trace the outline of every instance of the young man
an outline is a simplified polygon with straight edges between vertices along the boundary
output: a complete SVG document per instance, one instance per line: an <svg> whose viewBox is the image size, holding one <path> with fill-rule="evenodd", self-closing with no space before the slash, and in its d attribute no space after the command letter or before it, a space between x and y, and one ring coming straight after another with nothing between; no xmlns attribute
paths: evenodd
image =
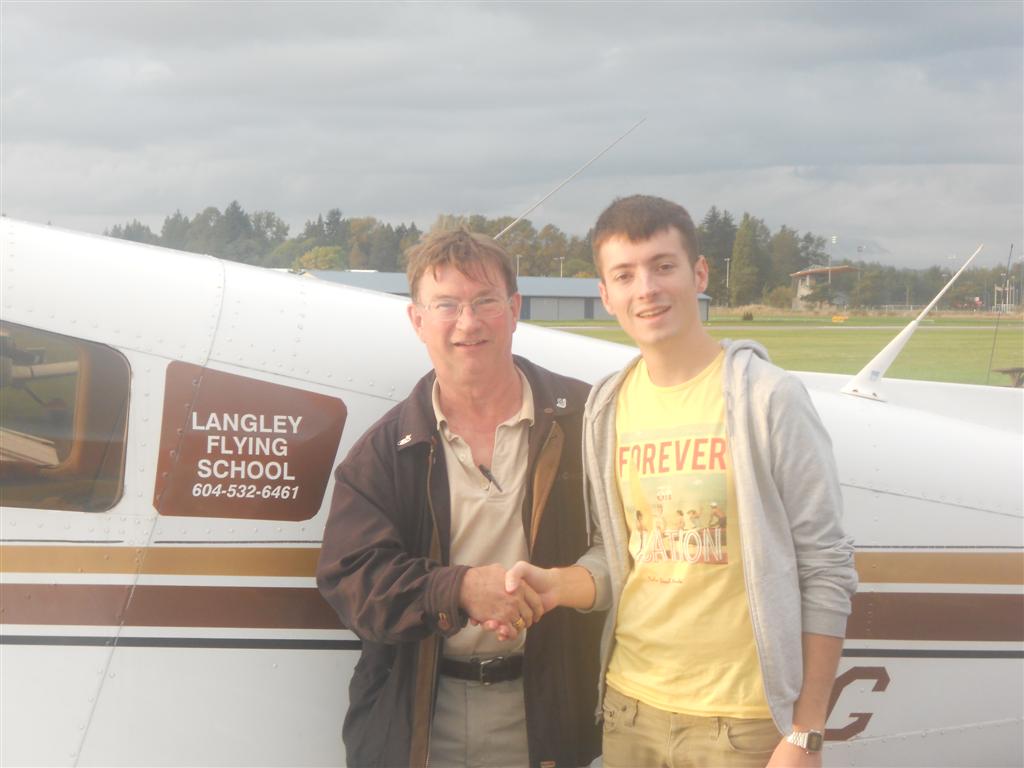
<svg viewBox="0 0 1024 768"><path fill-rule="evenodd" d="M544 611L529 587L505 592L505 569L521 559L547 567L572 564L588 547L582 493L580 438L586 384L551 373L510 352L521 302L509 256L491 239L459 231L430 236L408 254L411 325L427 350L435 369L356 443L336 473L337 482L317 572L320 591L363 642L362 655L350 684L350 706L343 729L348 765L357 766L449 766L586 766L599 752L600 734L593 717L601 618L559 610L525 631ZM495 618L511 627L504 641L474 625Z"/></svg>
<svg viewBox="0 0 1024 768"><path fill-rule="evenodd" d="M546 610L556 605L610 609L601 643L605 766L818 766L829 699L856 580L852 545L840 526L841 496L830 441L800 381L769 363L764 349L754 342L716 343L700 323L697 295L707 286L708 272L691 218L682 207L657 197L635 196L615 201L597 220L593 245L603 303L639 347L642 355L622 371L596 384L588 400L584 428L584 457L594 545L575 567L545 571L521 562L510 571L506 585L513 590L525 580L536 589ZM662 503L684 510L716 509L698 525L695 514L663 541L651 541L658 531L640 532L636 520Z"/></svg>

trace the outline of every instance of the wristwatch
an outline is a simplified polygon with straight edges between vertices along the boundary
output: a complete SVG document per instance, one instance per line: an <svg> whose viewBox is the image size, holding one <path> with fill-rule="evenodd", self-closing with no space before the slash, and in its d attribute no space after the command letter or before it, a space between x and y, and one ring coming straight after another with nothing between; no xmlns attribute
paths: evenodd
<svg viewBox="0 0 1024 768"><path fill-rule="evenodd" d="M785 741L803 749L809 753L816 753L821 751L823 747L823 731L811 730L809 731L793 731L790 735L786 737Z"/></svg>

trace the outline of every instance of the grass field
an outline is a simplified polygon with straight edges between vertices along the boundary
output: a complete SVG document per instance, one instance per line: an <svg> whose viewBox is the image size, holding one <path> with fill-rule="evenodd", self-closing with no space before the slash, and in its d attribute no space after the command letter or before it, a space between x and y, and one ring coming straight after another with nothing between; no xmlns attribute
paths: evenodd
<svg viewBox="0 0 1024 768"><path fill-rule="evenodd" d="M785 369L855 374L909 322L908 318L878 317L856 318L856 324L849 321L835 325L820 317L811 323L799 317L777 316L744 323L738 318L718 318L706 326L714 338L749 338L760 342L767 348L774 362ZM923 322L888 372L887 377L1006 386L1012 382L1007 375L989 371L989 359L996 344L991 369L1024 367L1024 325L1019 321L1001 321L996 336L994 319L961 318L939 318L931 323ZM626 344L632 341L612 322L589 321L585 324L544 323L564 326L573 332Z"/></svg>

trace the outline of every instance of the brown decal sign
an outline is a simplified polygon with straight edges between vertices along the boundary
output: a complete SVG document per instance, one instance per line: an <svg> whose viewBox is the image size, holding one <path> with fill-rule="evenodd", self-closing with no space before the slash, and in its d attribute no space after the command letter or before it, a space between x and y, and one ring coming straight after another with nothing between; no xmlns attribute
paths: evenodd
<svg viewBox="0 0 1024 768"><path fill-rule="evenodd" d="M888 687L890 680L888 673L884 667L853 667L838 677L834 683L827 712L830 716L844 689L853 682L860 680L868 680L875 681L872 690L876 692L884 692ZM849 717L853 719L842 728L825 730L825 739L833 741L845 741L863 732L866 728L871 718L873 713L857 712L850 712Z"/></svg>
<svg viewBox="0 0 1024 768"><path fill-rule="evenodd" d="M320 509L347 414L344 403L337 398L175 361L168 365L154 505L161 515L298 521L311 518Z"/></svg>

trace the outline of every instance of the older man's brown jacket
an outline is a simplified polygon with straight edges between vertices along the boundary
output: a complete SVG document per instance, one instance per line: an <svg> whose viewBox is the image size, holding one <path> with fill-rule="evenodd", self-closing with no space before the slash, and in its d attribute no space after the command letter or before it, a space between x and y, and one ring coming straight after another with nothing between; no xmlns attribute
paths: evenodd
<svg viewBox="0 0 1024 768"><path fill-rule="evenodd" d="M343 734L349 766L419 766L426 765L442 638L455 634L468 620L459 608L459 590L468 566L448 566L450 530L449 485L431 400L433 372L418 382L411 395L370 428L335 471L337 481L317 571L319 589L344 622L364 643L351 683ZM524 691L531 766L587 766L600 751L600 732L595 723L598 642L603 616L557 608L528 630L524 656ZM519 357L514 361L532 386L536 417L530 432L528 486L521 515L532 562L542 567L569 566L587 549L580 458L582 410L589 387L584 383L554 374Z"/></svg>

